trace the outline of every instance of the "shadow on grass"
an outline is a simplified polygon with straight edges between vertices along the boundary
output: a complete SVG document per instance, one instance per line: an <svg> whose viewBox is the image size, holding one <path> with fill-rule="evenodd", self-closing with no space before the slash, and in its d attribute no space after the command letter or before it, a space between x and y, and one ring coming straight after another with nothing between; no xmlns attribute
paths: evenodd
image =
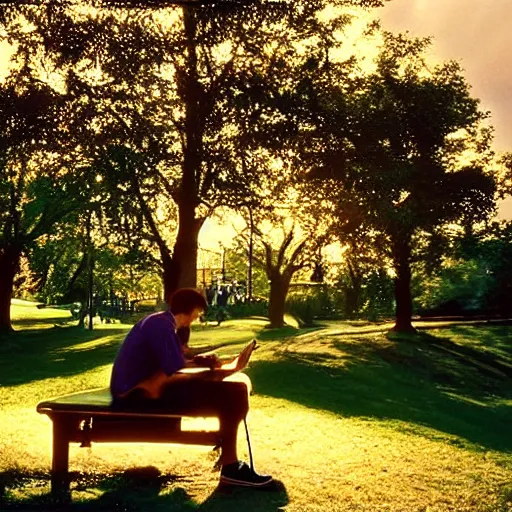
<svg viewBox="0 0 512 512"><path fill-rule="evenodd" d="M51 324L60 325L67 324L71 322L77 323L77 320L75 320L70 316L58 316L56 317L27 318L20 318L13 321L15 332L23 331L23 332L39 330L41 324ZM35 326L32 328L28 328L25 326L31 326ZM23 329L19 329L20 326Z"/></svg>
<svg viewBox="0 0 512 512"><path fill-rule="evenodd" d="M478 329L473 328L467 325L457 325L450 328L455 334L459 334L472 341L476 342L493 351L498 351L512 357L512 342L511 338L512 330L510 325L495 326L489 327L483 326Z"/></svg>
<svg viewBox="0 0 512 512"><path fill-rule="evenodd" d="M323 324L319 324L314 326L308 327L303 327L299 328L287 325L283 327L279 328L266 328L261 330L257 335L257 339L261 341L274 341L281 340L294 337L305 334L310 333L321 330L326 327Z"/></svg>
<svg viewBox="0 0 512 512"><path fill-rule="evenodd" d="M448 442L511 452L512 448L510 429L512 422L512 407L505 402L512 399L512 380L470 360L466 348L461 357L438 350L434 343L443 343L442 339L422 333L412 341L403 340L388 344L346 341L335 338L326 353L282 352L272 361L258 361L253 363L248 371L253 381L256 393L292 401L315 409L319 409L350 417L374 418L391 421L398 420L414 424L412 429L427 435L436 435L424 431L423 427L429 427L449 435ZM406 429L406 425L397 423L395 428ZM332 359L332 353L339 353L338 361Z"/></svg>
<svg viewBox="0 0 512 512"><path fill-rule="evenodd" d="M279 481L275 481L270 488L263 490L217 487L203 503L196 502L182 486L193 479L161 473L157 468L150 466L126 469L123 473L115 473L108 475L92 474L72 474L72 496L62 501L55 501L48 491L21 499L13 496L16 489L49 488L49 476L41 473L30 473L8 472L0 473L0 498L2 498L2 510L63 510L78 511L93 510L116 511L187 511L200 510L205 512L266 511L280 511L289 501L285 486Z"/></svg>
<svg viewBox="0 0 512 512"><path fill-rule="evenodd" d="M119 346L127 331L126 326L93 329L89 331L79 327L56 327L48 329L33 331L29 330L16 332L2 337L0 345L0 386L7 386L18 385L43 379L75 375L102 365L113 362Z"/></svg>
<svg viewBox="0 0 512 512"><path fill-rule="evenodd" d="M482 326L477 328L455 326L451 330L457 340L459 335L463 335L465 341L461 344L447 337L436 336L424 333L419 337L398 335L393 333L389 334L390 339L412 343L419 343L418 347L427 344L431 350L438 351L455 359L463 365L476 367L482 374L499 379L508 378L512 382L512 362L509 361L507 352L494 349L508 345L508 335L512 333L510 329L504 331L494 328L486 331ZM490 346L495 350L488 350Z"/></svg>

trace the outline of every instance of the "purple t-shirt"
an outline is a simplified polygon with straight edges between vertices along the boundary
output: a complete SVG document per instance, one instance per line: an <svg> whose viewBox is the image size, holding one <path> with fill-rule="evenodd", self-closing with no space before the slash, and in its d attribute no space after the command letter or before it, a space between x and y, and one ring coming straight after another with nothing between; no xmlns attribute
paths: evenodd
<svg viewBox="0 0 512 512"><path fill-rule="evenodd" d="M174 317L170 311L153 313L136 323L127 335L120 348L115 359L111 376L110 387L113 396L117 396L129 390L161 369L166 375L171 375L185 366L185 361L179 340L176 334L176 326Z"/></svg>

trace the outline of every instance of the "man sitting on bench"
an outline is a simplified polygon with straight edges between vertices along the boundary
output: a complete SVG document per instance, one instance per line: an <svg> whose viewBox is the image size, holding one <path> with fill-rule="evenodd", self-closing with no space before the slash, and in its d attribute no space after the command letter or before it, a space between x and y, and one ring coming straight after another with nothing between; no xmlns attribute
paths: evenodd
<svg viewBox="0 0 512 512"><path fill-rule="evenodd" d="M247 415L249 406L248 401L248 377L242 374L233 375L245 367L254 346L249 344L236 359L225 365L215 354L197 355L189 359L185 358L183 347L176 333L177 329L187 329L207 308L207 302L201 293L194 289L180 289L173 294L169 301L169 310L149 315L134 325L125 338L114 361L110 385L115 407L125 407L145 409L170 409L186 416L187 412L204 412L205 416L215 416L219 417L221 444L221 483L225 484L255 487L262 487L271 483L272 476L258 474L247 464L238 460L237 451L237 434L240 423ZM187 368L204 369L190 372Z"/></svg>

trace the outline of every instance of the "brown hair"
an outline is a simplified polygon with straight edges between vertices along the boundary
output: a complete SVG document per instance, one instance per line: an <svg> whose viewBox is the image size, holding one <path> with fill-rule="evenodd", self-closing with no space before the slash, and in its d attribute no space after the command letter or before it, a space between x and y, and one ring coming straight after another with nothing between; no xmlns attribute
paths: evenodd
<svg viewBox="0 0 512 512"><path fill-rule="evenodd" d="M203 294L198 290L191 288L182 288L173 293L169 301L170 311L174 314L190 314L196 309L206 311L208 306L207 302Z"/></svg>

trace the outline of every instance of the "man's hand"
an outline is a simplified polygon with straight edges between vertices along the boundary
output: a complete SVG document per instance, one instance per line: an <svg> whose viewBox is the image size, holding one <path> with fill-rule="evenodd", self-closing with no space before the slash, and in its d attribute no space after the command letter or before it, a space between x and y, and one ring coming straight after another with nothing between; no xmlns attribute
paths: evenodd
<svg viewBox="0 0 512 512"><path fill-rule="evenodd" d="M256 340L253 340L252 343L248 344L238 357L238 360L236 366L237 371L243 370L247 365L253 351L256 347Z"/></svg>
<svg viewBox="0 0 512 512"><path fill-rule="evenodd" d="M244 369L247 365L253 351L257 346L256 340L252 340L244 349L240 354L229 362L221 360L216 354L208 354L196 355L193 360L189 362L185 368L179 371L171 378L188 376L186 378L206 378L214 380L222 380L231 375ZM199 367L199 372L192 371L192 372L186 370ZM207 368L211 371L202 370Z"/></svg>
<svg viewBox="0 0 512 512"><path fill-rule="evenodd" d="M206 367L212 369L219 368L222 366L222 362L219 357L215 354L207 354L205 355L198 355L194 356L193 360L195 364L199 367Z"/></svg>
<svg viewBox="0 0 512 512"><path fill-rule="evenodd" d="M253 351L256 347L256 340L254 340L249 344L248 344L240 354L234 359L231 362L222 364L222 369L230 371L237 372L243 370L247 365Z"/></svg>

